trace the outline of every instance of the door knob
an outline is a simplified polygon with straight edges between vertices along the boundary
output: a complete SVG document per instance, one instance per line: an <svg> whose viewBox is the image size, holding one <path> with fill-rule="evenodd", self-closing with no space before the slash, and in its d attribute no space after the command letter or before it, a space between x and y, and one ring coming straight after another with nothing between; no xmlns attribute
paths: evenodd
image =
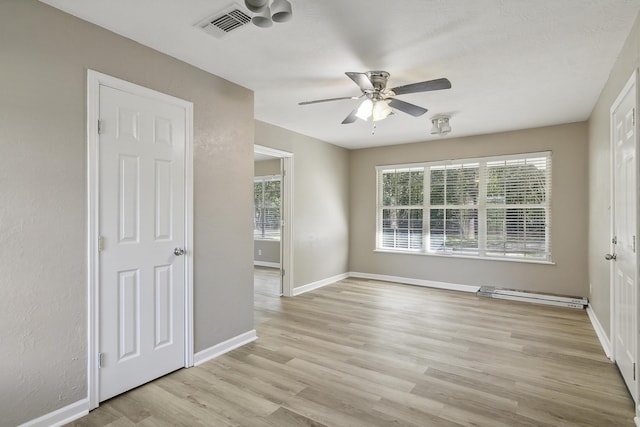
<svg viewBox="0 0 640 427"><path fill-rule="evenodd" d="M605 254L605 259L608 260L615 260L617 259L617 255L615 253L613 254Z"/></svg>
<svg viewBox="0 0 640 427"><path fill-rule="evenodd" d="M178 248L178 247L174 249L173 253L177 256L181 256L185 254L185 250L182 248Z"/></svg>

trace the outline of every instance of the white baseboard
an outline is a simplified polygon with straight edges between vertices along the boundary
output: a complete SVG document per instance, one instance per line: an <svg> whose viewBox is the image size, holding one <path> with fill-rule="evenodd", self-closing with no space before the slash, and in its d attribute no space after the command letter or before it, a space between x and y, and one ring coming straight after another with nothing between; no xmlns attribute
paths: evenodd
<svg viewBox="0 0 640 427"><path fill-rule="evenodd" d="M349 273L345 273L327 278L314 282L298 287L293 288L293 296L295 296L317 289L334 283L349 277Z"/></svg>
<svg viewBox="0 0 640 427"><path fill-rule="evenodd" d="M237 348L253 341L257 339L256 330L253 329L209 348L198 352L194 354L194 366L197 366Z"/></svg>
<svg viewBox="0 0 640 427"><path fill-rule="evenodd" d="M459 291L472 293L476 293L480 288L480 286L464 285L445 282L441 282L419 279L393 276L355 272L350 272L349 277L375 280L400 283L434 288Z"/></svg>
<svg viewBox="0 0 640 427"><path fill-rule="evenodd" d="M586 309L587 314L590 320L598 338L604 351L606 356L611 360L613 360L612 349L610 340L607 337L607 335L599 321L595 313L589 304Z"/></svg>
<svg viewBox="0 0 640 427"><path fill-rule="evenodd" d="M258 266L274 268L280 268L280 263L269 262L265 261L258 261L254 260L254 266Z"/></svg>
<svg viewBox="0 0 640 427"><path fill-rule="evenodd" d="M69 405L22 424L17 427L57 427L62 426L89 414L89 399L85 398Z"/></svg>

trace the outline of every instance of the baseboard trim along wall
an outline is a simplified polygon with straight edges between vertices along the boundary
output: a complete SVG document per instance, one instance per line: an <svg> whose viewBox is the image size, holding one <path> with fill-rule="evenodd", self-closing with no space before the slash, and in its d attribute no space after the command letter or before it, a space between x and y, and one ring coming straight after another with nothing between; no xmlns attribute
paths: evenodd
<svg viewBox="0 0 640 427"><path fill-rule="evenodd" d="M348 278L350 274L348 273L345 273L327 278L298 287L293 288L293 296L295 296L317 289L334 283L344 279Z"/></svg>
<svg viewBox="0 0 640 427"><path fill-rule="evenodd" d="M278 263L262 261L258 261L254 260L254 266L268 267L273 268L280 268L280 264Z"/></svg>
<svg viewBox="0 0 640 427"><path fill-rule="evenodd" d="M89 399L85 398L69 405L22 424L17 427L57 427L62 426L89 414Z"/></svg>
<svg viewBox="0 0 640 427"><path fill-rule="evenodd" d="M604 351L606 356L611 360L613 359L610 340L607 337L607 335L593 310L589 304L586 309L587 314L589 318L599 340Z"/></svg>
<svg viewBox="0 0 640 427"><path fill-rule="evenodd" d="M57 427L65 425L86 415L89 413L89 400L86 398L40 417L22 424L17 427ZM209 348L199 352L194 355L194 366L199 365L257 339L256 329L253 329Z"/></svg>
<svg viewBox="0 0 640 427"><path fill-rule="evenodd" d="M253 329L209 348L198 352L194 356L194 366L197 366L237 348L249 343L257 339L256 330Z"/></svg>
<svg viewBox="0 0 640 427"><path fill-rule="evenodd" d="M355 272L350 272L349 277L382 281L389 282L394 282L398 283L449 290L459 291L472 293L476 293L480 288L480 286L464 285L445 282L440 282L427 280L393 276Z"/></svg>
<svg viewBox="0 0 640 427"><path fill-rule="evenodd" d="M417 279L411 278L364 273L356 272L348 272L314 282L294 288L293 293L293 297L325 286L326 286L350 277L390 282L427 287L449 290L459 291L472 293L476 293L480 288L480 286L466 285Z"/></svg>

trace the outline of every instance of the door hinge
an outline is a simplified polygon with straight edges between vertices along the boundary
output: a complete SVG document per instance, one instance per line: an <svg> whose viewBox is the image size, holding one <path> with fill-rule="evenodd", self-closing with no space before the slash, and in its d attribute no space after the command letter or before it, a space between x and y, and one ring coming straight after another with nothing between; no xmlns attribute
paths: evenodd
<svg viewBox="0 0 640 427"><path fill-rule="evenodd" d="M98 353L98 368L102 368L103 366L104 357L103 353Z"/></svg>
<svg viewBox="0 0 640 427"><path fill-rule="evenodd" d="M102 252L104 249L104 238L102 236L98 236L98 252Z"/></svg>
<svg viewBox="0 0 640 427"><path fill-rule="evenodd" d="M98 134L101 134L103 130L103 121L99 119L97 122L97 128Z"/></svg>
<svg viewBox="0 0 640 427"><path fill-rule="evenodd" d="M285 270L283 269L281 269L281 277L284 277L285 275Z"/></svg>
<svg viewBox="0 0 640 427"><path fill-rule="evenodd" d="M636 378L636 364L634 361L633 366L633 379L635 382Z"/></svg>
<svg viewBox="0 0 640 427"><path fill-rule="evenodd" d="M614 236L611 241L612 244L617 244L617 236Z"/></svg>

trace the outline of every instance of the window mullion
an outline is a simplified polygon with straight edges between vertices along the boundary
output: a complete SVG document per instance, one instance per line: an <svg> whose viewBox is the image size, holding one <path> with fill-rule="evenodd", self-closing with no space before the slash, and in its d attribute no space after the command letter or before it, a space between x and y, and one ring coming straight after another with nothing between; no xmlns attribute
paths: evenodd
<svg viewBox="0 0 640 427"><path fill-rule="evenodd" d="M424 176L423 181L423 225L422 252L428 252L430 245L431 240L430 223L431 212L430 208L431 204L431 190L430 192L431 184L431 172L429 167L425 167L423 172Z"/></svg>
<svg viewBox="0 0 640 427"><path fill-rule="evenodd" d="M266 220L265 196L265 190L266 184L264 179L262 180L261 203L261 222L262 238L266 238L266 232L265 228Z"/></svg>
<svg viewBox="0 0 640 427"><path fill-rule="evenodd" d="M442 249L443 253L447 253L447 220L448 192L447 194L448 186L448 170L449 170L448 166L445 166L443 176L443 184L444 182L443 191L443 229L442 234L443 238L442 245Z"/></svg>
<svg viewBox="0 0 640 427"><path fill-rule="evenodd" d="M486 256L487 240L487 205L486 201L487 195L487 167L486 162L480 162L478 174L479 180L479 191L477 204L478 214L478 252L479 256Z"/></svg>

